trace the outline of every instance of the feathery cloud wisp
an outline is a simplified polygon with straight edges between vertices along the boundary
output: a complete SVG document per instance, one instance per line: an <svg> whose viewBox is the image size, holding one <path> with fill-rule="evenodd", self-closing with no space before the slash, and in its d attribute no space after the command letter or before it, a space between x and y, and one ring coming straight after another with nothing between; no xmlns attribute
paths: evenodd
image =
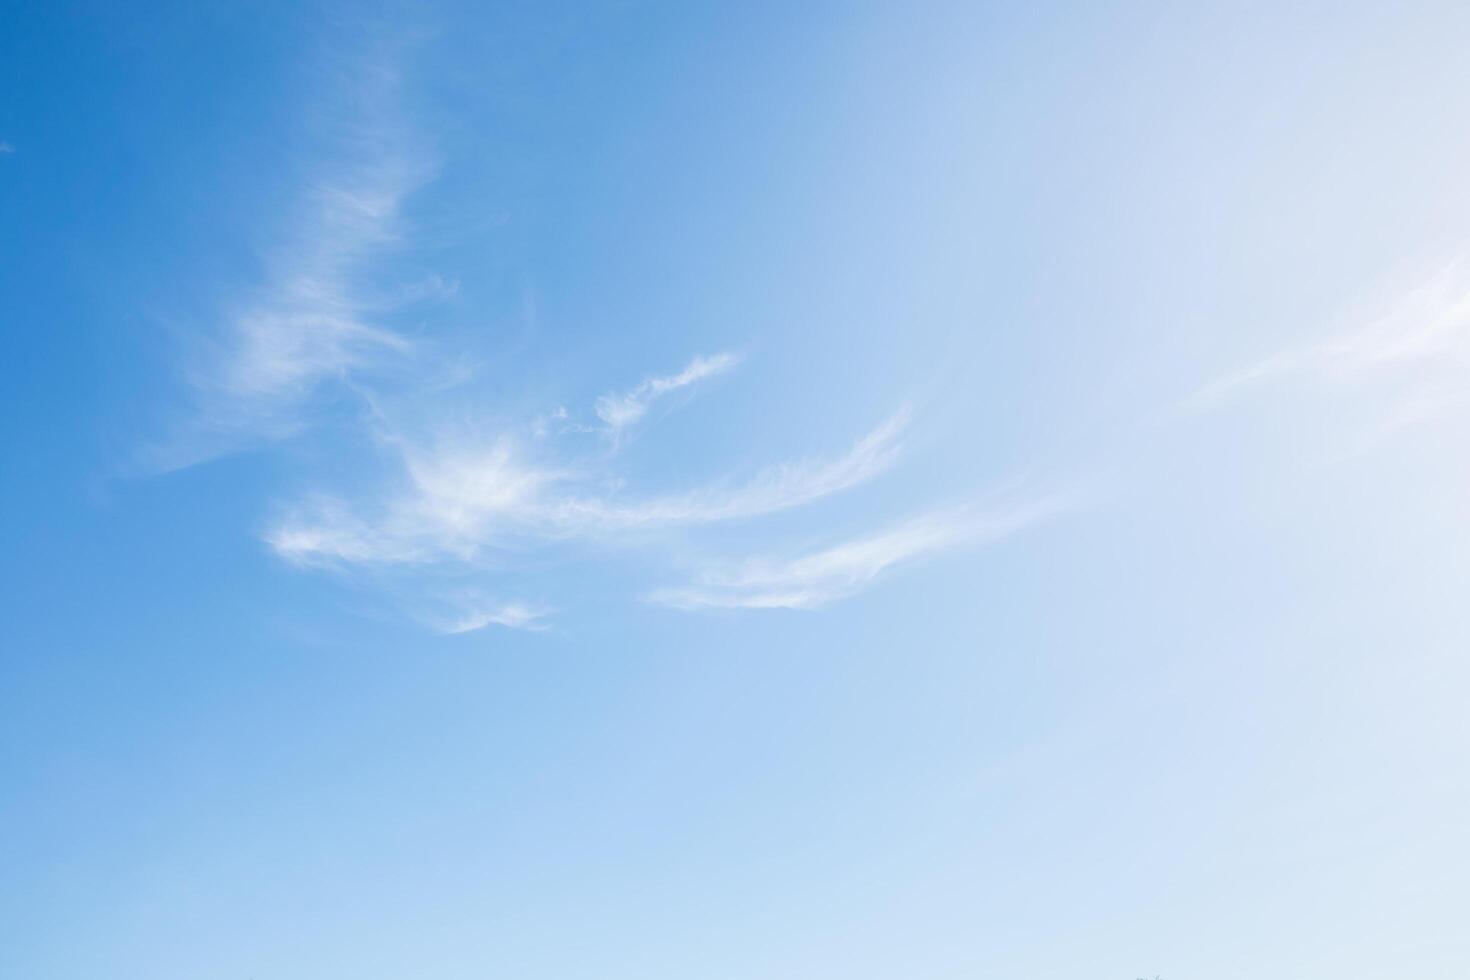
<svg viewBox="0 0 1470 980"><path fill-rule="evenodd" d="M193 390L193 411L171 440L149 452L149 468L168 470L191 465L251 442L289 437L306 425L308 399L325 384L349 381L356 373L392 364L416 352L414 344L382 323L386 314L446 289L437 279L385 288L373 274L375 260L403 242L401 225L404 201L433 176L434 167L397 117L397 72L376 63L343 79L337 107L322 111L322 129L340 134L330 161L319 165L290 231L262 257L266 276L248 295L227 304L222 327L200 334L184 375Z"/></svg>
<svg viewBox="0 0 1470 980"><path fill-rule="evenodd" d="M390 476L361 493L314 489L281 511L261 536L275 554L294 565L352 570L357 581L375 583L404 613L443 633L467 633L493 626L542 630L549 610L491 593L439 591L446 579L480 583L497 569L524 568L524 559L568 555L564 543L627 544L652 540L655 531L754 518L805 505L864 483L889 469L899 455L908 413L900 411L837 456L799 459L689 488L655 484L627 491L613 449L665 399L734 367L740 359L729 351L694 358L675 374L648 376L631 389L601 395L584 423L563 407L487 436L437 399L441 390L421 377L431 358L423 343L395 331L392 314L440 290L441 285L382 287L398 279L387 259L412 245L403 211L407 200L435 171L398 117L398 74L381 58L349 83L354 89L322 127L346 138L318 169L294 233L264 258L267 273L254 291L238 303L190 374L197 400L194 424L157 468L179 468L250 442L290 436L318 418L334 385L366 409L346 417L343 430L371 440L381 453L359 458L366 467L388 462ZM783 562L751 562L735 572L711 569L690 588L662 593L665 604L814 607L850 594L890 566L955 544L1002 533L1037 518L1038 510L1024 508L997 517L968 510L927 516L880 535ZM601 451L588 449L585 440L547 439L552 433L607 436ZM352 450L334 446L333 469L352 464Z"/></svg>
<svg viewBox="0 0 1470 980"><path fill-rule="evenodd" d="M620 394L608 394L598 398L595 409L597 415L614 433L642 419L654 401L664 395L730 369L738 363L738 357L727 351L708 357L696 357L676 375L648 378L631 390Z"/></svg>
<svg viewBox="0 0 1470 980"><path fill-rule="evenodd" d="M265 533L265 540L282 557L299 564L405 564L451 561L470 562L497 546L521 545L749 518L799 506L854 486L883 472L897 456L906 415L901 412L875 429L839 458L790 463L764 470L742 483L709 486L683 493L629 500L586 492L589 476L575 464L557 466L529 459L515 442L505 437L485 446L452 442L431 447L399 443L407 484L384 504L365 507L377 515L371 518L331 497L318 497L298 506Z"/></svg>
<svg viewBox="0 0 1470 980"><path fill-rule="evenodd" d="M955 547L998 540L1018 532L1075 505L1074 498L1052 495L989 510L972 507L927 514L883 533L792 558L756 558L735 566L704 569L690 586L660 589L646 596L648 602L686 610L705 608L767 608L812 609L856 594L888 568Z"/></svg>
<svg viewBox="0 0 1470 980"><path fill-rule="evenodd" d="M490 626L497 626L535 631L541 631L549 628L544 621L547 611L518 602L484 605L478 603L470 605L454 619L438 624L439 630L447 634L462 634L479 631Z"/></svg>
<svg viewBox="0 0 1470 980"><path fill-rule="evenodd" d="M1311 380L1336 386L1380 384L1387 387L1391 405L1383 412L1384 420L1375 430L1380 433L1441 415L1470 401L1464 383L1465 370L1470 364L1470 259L1460 256L1363 326L1314 345L1282 349L1247 368L1207 384L1185 400L1185 408L1202 409L1270 381L1294 379Z"/></svg>

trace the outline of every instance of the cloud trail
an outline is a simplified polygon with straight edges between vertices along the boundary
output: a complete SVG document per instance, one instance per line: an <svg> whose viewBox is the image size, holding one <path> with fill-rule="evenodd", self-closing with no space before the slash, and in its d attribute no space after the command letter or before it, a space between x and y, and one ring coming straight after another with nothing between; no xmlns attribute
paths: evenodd
<svg viewBox="0 0 1470 980"><path fill-rule="evenodd" d="M652 485L629 491L616 448L665 401L735 367L741 358L728 351L694 357L674 374L650 374L630 389L604 393L591 404L593 418L578 420L562 406L517 425L483 423L451 409L446 387L431 383L440 355L394 326L407 306L445 295L452 287L433 275L405 282L399 260L419 245L405 213L410 198L436 177L437 165L402 119L399 74L389 48L379 48L341 75L317 122L332 144L313 169L289 232L261 257L264 274L253 288L218 305L225 312L215 329L204 330L186 374L193 394L192 418L154 458L154 470L178 469L244 446L290 438L326 418L339 425L311 446L324 466L352 481L332 487L320 480L277 508L259 536L277 557L295 566L349 572L348 580L375 590L400 612L443 634L467 634L491 628L547 630L551 607L479 590L489 575L572 554L569 545L584 545L579 555L654 542L671 530L750 520L815 503L880 477L894 465L903 450L908 411L898 411L836 455L800 458L691 486ZM797 557L756 559L734 567L713 561L685 588L656 591L649 600L685 610L710 606L814 608L853 594L891 567L952 547L1011 534L1059 509L1056 498L989 509L970 507L927 514L884 532ZM454 387L472 382L465 358L450 358ZM335 394L346 394L355 411L344 418L328 414ZM604 437L600 450L583 439L547 438L554 434ZM474 584L446 594L445 581Z"/></svg>
<svg viewBox="0 0 1470 980"><path fill-rule="evenodd" d="M616 433L642 419L654 401L667 394L728 370L738 363L738 357L728 352L722 352L709 357L696 357L679 373L669 376L648 378L627 393L602 395L596 402L595 411L598 417L612 432Z"/></svg>
<svg viewBox="0 0 1470 980"><path fill-rule="evenodd" d="M954 548L996 541L1019 532L1076 505L1075 497L1052 495L1017 503L983 508L975 506L926 514L882 533L795 557L778 558L760 557L732 566L716 566L703 569L689 586L658 589L645 597L648 602L684 610L711 608L760 609L813 609L855 595L891 567Z"/></svg>
<svg viewBox="0 0 1470 980"><path fill-rule="evenodd" d="M1207 408L1272 382L1308 381L1334 388L1381 387L1388 403L1374 432L1379 435L1438 417L1470 403L1470 391L1463 381L1470 366L1470 260L1461 255L1415 288L1397 298L1364 325L1316 344L1282 349L1243 369L1206 384L1185 400L1184 408L1195 410Z"/></svg>
<svg viewBox="0 0 1470 980"><path fill-rule="evenodd" d="M150 452L149 466L164 470L182 468L249 444L292 436L308 424L310 399L322 386L404 361L417 353L415 344L383 323L389 314L413 303L445 293L450 287L435 278L386 286L375 272L378 259L404 246L403 211L407 198L434 177L435 165L398 117L399 77L394 64L384 61L360 65L337 80L337 93L318 114L316 129L333 134L333 151L317 166L289 232L261 257L266 272L257 287L227 304L220 327L196 333L184 375L193 392L191 414L170 440Z"/></svg>
<svg viewBox="0 0 1470 980"><path fill-rule="evenodd" d="M494 626L535 631L541 631L549 628L545 622L546 611L518 602L484 605L476 603L468 606L461 614L450 620L442 622L437 626L440 632L453 635L475 632Z"/></svg>
<svg viewBox="0 0 1470 980"><path fill-rule="evenodd" d="M320 494L293 508L263 535L278 555L297 564L415 564L446 561L473 562L487 551L575 539L598 539L626 532L745 519L796 507L847 489L883 473L897 457L906 415L901 413L884 422L836 459L802 461L769 468L740 483L707 486L686 492L630 500L587 492L587 484L596 482L575 465L532 461L515 441L505 436L482 446L455 441L427 446L399 442L406 485L372 517L336 498Z"/></svg>

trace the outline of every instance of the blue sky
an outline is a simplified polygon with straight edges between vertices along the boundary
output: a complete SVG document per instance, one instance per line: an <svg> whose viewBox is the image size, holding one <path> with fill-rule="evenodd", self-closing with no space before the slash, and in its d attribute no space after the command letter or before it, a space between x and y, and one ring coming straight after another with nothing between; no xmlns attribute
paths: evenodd
<svg viewBox="0 0 1470 980"><path fill-rule="evenodd" d="M628 3L5 4L0 38L0 392L0 976L29 978L915 977L1450 978L1470 971L1466 688L1470 642L1470 139L1469 12L1460 4Z"/></svg>

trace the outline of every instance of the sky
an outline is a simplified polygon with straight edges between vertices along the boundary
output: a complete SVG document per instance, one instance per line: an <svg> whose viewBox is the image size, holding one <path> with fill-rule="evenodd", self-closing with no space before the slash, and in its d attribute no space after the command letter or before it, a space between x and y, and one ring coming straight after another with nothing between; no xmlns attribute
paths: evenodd
<svg viewBox="0 0 1470 980"><path fill-rule="evenodd" d="M1470 9L1459 3L507 2L106 3L3 1L0 15L0 976L42 980L485 978L1156 978L1167 980L1459 978L1469 974L1470 676Z"/></svg>

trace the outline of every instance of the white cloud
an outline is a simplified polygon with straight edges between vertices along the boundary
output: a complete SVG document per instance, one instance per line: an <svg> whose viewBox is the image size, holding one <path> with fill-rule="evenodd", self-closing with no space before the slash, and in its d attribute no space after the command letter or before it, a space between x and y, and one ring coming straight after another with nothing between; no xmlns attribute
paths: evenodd
<svg viewBox="0 0 1470 980"><path fill-rule="evenodd" d="M434 277L386 286L375 263L403 243L402 214L405 199L431 178L435 169L396 117L397 75L385 65L370 65L341 82L340 107L322 110L318 129L338 134L330 161L318 166L310 188L299 201L299 213L281 240L262 257L265 275L255 289L226 305L221 329L191 334L194 349L185 373L195 395L192 415L164 447L152 450L151 467L176 470L256 440L287 437L303 427L307 400L325 383L348 382L356 373L392 364L415 352L414 344L382 323L384 316L406 305L453 291L453 286Z"/></svg>
<svg viewBox="0 0 1470 980"><path fill-rule="evenodd" d="M1470 363L1470 262L1461 256L1415 288L1389 302L1365 324L1316 344L1282 349L1243 369L1203 386L1184 402L1186 408L1201 409L1271 382L1308 381L1334 388L1378 387L1387 402L1375 431L1380 434L1437 417L1465 405L1470 397L1463 380Z"/></svg>
<svg viewBox="0 0 1470 980"><path fill-rule="evenodd" d="M867 586L881 573L893 566L956 547L992 541L1007 537L1075 505L1075 498L1055 494L1018 503L986 508L970 507L931 513L884 532L797 557L751 559L739 565L706 567L689 586L656 590L646 598L653 603L686 610L705 608L767 608L812 609L851 596Z"/></svg>
<svg viewBox="0 0 1470 980"><path fill-rule="evenodd" d="M316 189L299 241L282 249L271 261L276 270L257 297L230 318L228 332L214 363L194 375L195 384L218 396L241 403L291 403L322 381L343 376L374 363L378 357L409 352L410 342L372 321L373 317L417 296L421 288L413 285L401 294L373 294L359 282L368 260L395 240L395 224L404 198L425 178L422 171L391 159L336 177Z"/></svg>
<svg viewBox="0 0 1470 980"><path fill-rule="evenodd" d="M657 531L755 518L812 503L871 480L891 468L901 451L908 414L900 411L838 455L799 459L696 486L647 485L635 490L611 451L666 398L734 367L740 359L730 351L695 357L675 374L651 375L629 390L604 394L592 405L595 418L577 419L565 407L485 432L473 393L447 393L471 380L470 358L442 357L392 326L406 306L451 292L454 286L430 275L408 285L394 271L414 243L405 203L436 171L398 116L398 75L382 57L354 75L319 121L333 139L288 231L263 257L261 281L231 304L188 371L195 399L192 421L154 461L153 469L175 469L247 444L291 436L330 412L330 393L348 393L355 410L310 445L311 459L361 481L367 460L388 465L386 475L363 491L318 486L279 510L261 536L276 556L297 566L335 569L410 617L446 634L496 627L544 630L547 608L470 590L444 594L445 580L481 584L492 574L571 554L568 544L607 546L649 541ZM891 565L965 541L1003 533L1035 518L1035 507L987 517L969 509L924 517L882 535L783 562L752 562L734 571L709 569L689 588L660 594L666 604L812 607L850 594ZM602 435L610 441L547 438L551 435ZM371 441L379 455L358 454Z"/></svg>
<svg viewBox="0 0 1470 980"><path fill-rule="evenodd" d="M319 380L360 368L378 353L407 351L408 343L398 335L367 322L375 304L363 296L352 280L368 254L392 240L391 225L410 184L406 175L389 166L381 172L357 177L369 187L326 186L317 191L316 213L307 233L309 240L304 254L292 254L283 261L291 271L269 284L264 299L232 319L233 342L216 381L229 393L247 397L293 393Z"/></svg>
<svg viewBox="0 0 1470 980"><path fill-rule="evenodd" d="M413 564L446 561L469 562L496 548L518 548L568 539L601 537L622 532L750 518L801 505L849 488L882 473L897 456L906 415L902 412L879 426L837 459L804 461L773 467L744 482L634 500L586 491L592 480L574 465L555 466L528 457L523 447L507 436L485 443L447 439L424 446L396 442L404 466L404 486L381 503L352 508L333 497L319 495L295 507L265 533L265 540L280 556L298 564Z"/></svg>
<svg viewBox="0 0 1470 980"><path fill-rule="evenodd" d="M455 635L478 631L493 625L516 629L539 631L549 628L545 622L546 610L517 602L500 604L472 604L456 617L438 624L438 629L442 632Z"/></svg>
<svg viewBox="0 0 1470 980"><path fill-rule="evenodd" d="M342 501L333 497L319 496L294 507L287 516L266 531L262 537L280 557L299 565L381 564L386 563L405 564L427 561L432 557L423 544L411 535L396 532L393 519L375 523L364 520Z"/></svg>
<svg viewBox="0 0 1470 980"><path fill-rule="evenodd" d="M858 441L846 454L835 459L801 461L771 467L736 485L710 486L691 491L628 502L608 498L568 496L550 504L545 512L552 525L568 529L592 529L611 530L640 527L696 524L748 518L796 507L852 487L874 477L891 467L901 448L899 437L907 423L907 412L899 412Z"/></svg>
<svg viewBox="0 0 1470 980"><path fill-rule="evenodd" d="M738 363L738 357L728 352L722 352L709 357L696 356L680 373L669 376L648 378L630 391L619 394L608 394L598 398L595 409L597 415L614 433L642 419L654 401L664 395L730 369Z"/></svg>

